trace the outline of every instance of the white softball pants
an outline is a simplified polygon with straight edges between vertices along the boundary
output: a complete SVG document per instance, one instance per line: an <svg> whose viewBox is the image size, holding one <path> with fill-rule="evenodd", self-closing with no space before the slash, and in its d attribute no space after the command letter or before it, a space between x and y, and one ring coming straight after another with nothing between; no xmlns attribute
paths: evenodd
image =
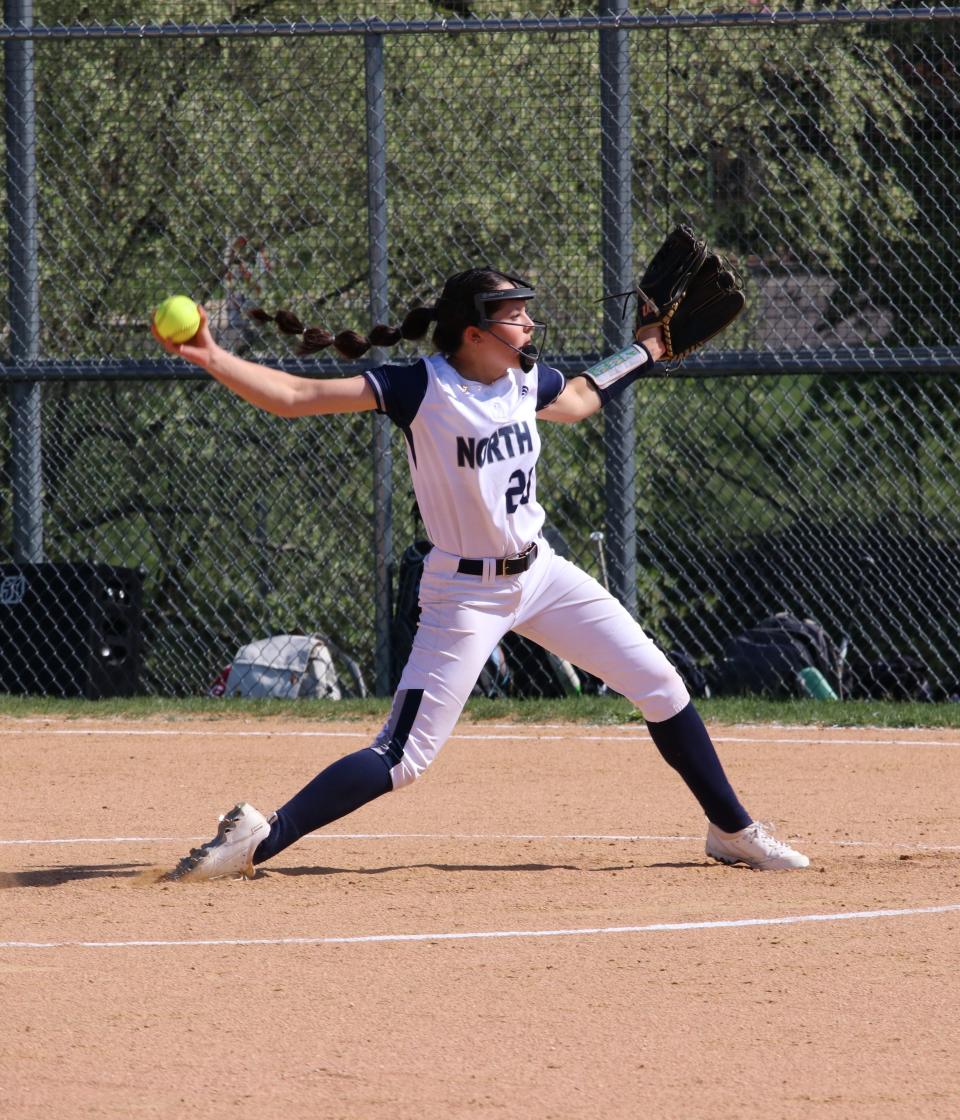
<svg viewBox="0 0 960 1120"><path fill-rule="evenodd" d="M372 747L388 758L394 790L410 783L424 772L449 737L493 648L511 629L597 677L635 704L649 722L661 722L677 714L689 703L690 697L676 669L626 610L597 581L558 554L541 537L537 559L527 571L517 576L493 576L491 562L484 577L457 573L459 558L435 548L427 555L420 587L421 615L418 630L387 721Z"/></svg>

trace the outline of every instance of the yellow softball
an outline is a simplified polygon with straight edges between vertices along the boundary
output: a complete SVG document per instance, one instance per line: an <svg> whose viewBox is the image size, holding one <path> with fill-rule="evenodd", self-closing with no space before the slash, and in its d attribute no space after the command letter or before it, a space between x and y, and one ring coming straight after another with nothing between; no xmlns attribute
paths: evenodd
<svg viewBox="0 0 960 1120"><path fill-rule="evenodd" d="M164 339L178 344L186 342L193 338L200 326L200 314L196 303L187 295L175 295L164 300L155 310L153 320L157 333Z"/></svg>

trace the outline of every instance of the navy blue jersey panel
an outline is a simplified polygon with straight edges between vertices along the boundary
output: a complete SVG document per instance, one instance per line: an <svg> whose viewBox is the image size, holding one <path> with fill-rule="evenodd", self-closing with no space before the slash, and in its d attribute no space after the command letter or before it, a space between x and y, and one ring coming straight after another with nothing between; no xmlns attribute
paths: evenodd
<svg viewBox="0 0 960 1120"><path fill-rule="evenodd" d="M403 430L409 428L423 400L427 387L427 367L422 359L411 365L384 365L365 372L364 376L370 385L377 399L377 411L387 415L390 420Z"/></svg>
<svg viewBox="0 0 960 1120"><path fill-rule="evenodd" d="M561 372L552 367L538 364L537 411L541 410L556 400L565 386L565 378Z"/></svg>

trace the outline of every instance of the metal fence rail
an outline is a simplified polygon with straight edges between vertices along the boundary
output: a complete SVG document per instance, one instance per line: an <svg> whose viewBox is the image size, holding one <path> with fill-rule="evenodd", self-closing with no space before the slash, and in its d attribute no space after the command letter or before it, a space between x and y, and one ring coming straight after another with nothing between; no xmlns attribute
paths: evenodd
<svg viewBox="0 0 960 1120"><path fill-rule="evenodd" d="M554 527L574 557L599 574L601 557L611 586L667 648L683 651L717 690L736 686L724 668L735 636L778 610L817 619L846 654L845 693L950 696L960 691L957 375L960 370L960 224L955 205L960 165L960 8L633 13L619 0L516 18L482 1L444 19L432 5L402 2L310 23L280 3L264 5L264 23L231 23L226 3L190 4L190 23L170 22L171 5L107 4L92 25L60 5L7 2L0 37L6 58L2 237L7 247L0 369L9 404L0 433L5 502L0 540L0 688L56 691L67 677L83 695L121 690L183 695L203 691L248 640L278 633L321 632L354 654L369 686L385 693L394 675L390 631L403 551L417 536L401 446L373 416L290 422L263 416L157 350L145 329L151 307L171 291L187 291L207 306L220 341L256 358L313 376L357 369L326 356L307 361L246 315L253 306L290 307L309 323L361 329L433 297L446 274L483 261L526 276L538 287L537 316L548 321L547 360L571 373L620 343L626 326L600 295L629 281L675 220L691 221L741 269L749 302L741 322L672 377L646 381L626 405L576 429L547 429L540 487ZM38 579L33 604L22 573Z"/></svg>

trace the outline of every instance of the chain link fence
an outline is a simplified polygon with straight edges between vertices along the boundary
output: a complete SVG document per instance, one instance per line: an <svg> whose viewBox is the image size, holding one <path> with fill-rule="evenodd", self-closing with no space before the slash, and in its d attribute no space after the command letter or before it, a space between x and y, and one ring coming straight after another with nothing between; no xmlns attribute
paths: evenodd
<svg viewBox="0 0 960 1120"><path fill-rule="evenodd" d="M623 406L575 427L545 426L539 490L561 547L609 584L698 686L726 692L753 686L732 671L742 635L777 613L817 620L828 636L838 694L946 697L960 693L960 459L957 452L960 225L955 204L960 166L960 9L825 10L809 7L629 11L619 0L511 14L495 2L396 3L307 23L283 2L103 5L8 3L2 28L6 83L2 228L6 254L0 373L9 404L0 424L4 502L0 527L0 690L89 695L204 693L242 646L273 634L320 634L358 664L340 679L384 694L396 675L391 636L405 550L419 535L401 442L372 414L292 421L263 415L157 349L146 326L152 306L180 290L205 304L219 341L245 355L312 377L361 369L325 356L304 360L248 310L289 308L308 324L363 330L434 297L447 273L489 262L537 285L537 318L548 322L545 360L571 374L620 344L629 325L601 295L626 288L673 223L689 221L742 272L749 305L732 329L670 376L645 381Z"/></svg>

